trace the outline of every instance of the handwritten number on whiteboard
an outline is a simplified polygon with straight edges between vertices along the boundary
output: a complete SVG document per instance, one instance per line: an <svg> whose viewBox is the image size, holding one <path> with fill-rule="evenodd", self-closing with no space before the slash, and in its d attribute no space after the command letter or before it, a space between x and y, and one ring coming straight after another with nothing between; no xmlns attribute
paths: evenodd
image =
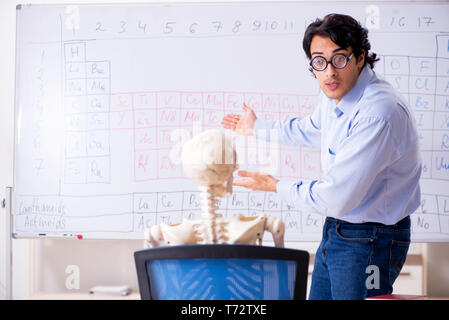
<svg viewBox="0 0 449 320"><path fill-rule="evenodd" d="M195 27L198 26L198 23L192 23L189 28L189 32L193 34L197 32L196 31Z"/></svg>
<svg viewBox="0 0 449 320"><path fill-rule="evenodd" d="M120 31L118 31L119 35L120 33L124 33L126 30L125 25L126 27L127 22L125 21L120 21Z"/></svg>
<svg viewBox="0 0 449 320"><path fill-rule="evenodd" d="M173 32L174 30L174 24L175 26L176 22L166 22L163 32L165 33L163 34L169 34Z"/></svg>
<svg viewBox="0 0 449 320"><path fill-rule="evenodd" d="M234 33L236 33L240 31L240 28L242 25L241 21L237 20L237 22L236 20L233 28L232 31Z"/></svg>
<svg viewBox="0 0 449 320"><path fill-rule="evenodd" d="M105 31L107 30L103 27L102 22L96 22L96 31Z"/></svg>
<svg viewBox="0 0 449 320"><path fill-rule="evenodd" d="M220 21L213 21L212 23L214 28L215 28L217 32L221 31L219 30L222 29L222 22Z"/></svg>
<svg viewBox="0 0 449 320"><path fill-rule="evenodd" d="M262 25L261 21L257 20L255 20L252 25L253 25L253 26L252 30L255 31L259 30L260 29Z"/></svg>
<svg viewBox="0 0 449 320"><path fill-rule="evenodd" d="M145 33L147 32L147 25L146 23L142 23L142 22L140 19L138 23L138 28L142 30L144 34Z"/></svg>
<svg viewBox="0 0 449 320"><path fill-rule="evenodd" d="M435 23L435 21L433 21L432 17L426 16L422 16L424 17L418 17L418 26L421 27L423 25L428 27L429 26Z"/></svg>

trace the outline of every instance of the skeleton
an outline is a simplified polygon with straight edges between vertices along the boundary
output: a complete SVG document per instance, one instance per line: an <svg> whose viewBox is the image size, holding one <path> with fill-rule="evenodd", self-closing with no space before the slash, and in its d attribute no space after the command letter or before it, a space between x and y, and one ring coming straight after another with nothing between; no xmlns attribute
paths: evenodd
<svg viewBox="0 0 449 320"><path fill-rule="evenodd" d="M218 197L225 197L232 194L233 172L237 169L235 149L232 144L232 139L224 133L218 130L208 130L194 137L183 145L182 156L182 163L186 175L200 185L201 197L202 219L191 220L183 218L181 223L168 225L163 223L145 230L145 247L153 247L167 245L222 243L241 244L257 244L261 245L264 231L268 231L272 234L275 246L283 247L285 227L281 219L271 216L260 215L251 217L241 215L225 218L216 212L218 208Z"/></svg>

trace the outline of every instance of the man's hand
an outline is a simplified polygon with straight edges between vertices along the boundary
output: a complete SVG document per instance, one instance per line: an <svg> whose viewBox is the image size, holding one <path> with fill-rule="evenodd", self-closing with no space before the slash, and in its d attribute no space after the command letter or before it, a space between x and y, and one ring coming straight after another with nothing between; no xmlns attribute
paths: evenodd
<svg viewBox="0 0 449 320"><path fill-rule="evenodd" d="M247 178L248 179L234 180L233 185L236 186L240 186L254 190L262 191L266 191L277 192L276 185L279 180L270 175L256 172L251 172L240 170L237 174L241 177Z"/></svg>
<svg viewBox="0 0 449 320"><path fill-rule="evenodd" d="M243 135L248 136L252 136L254 133L254 125L257 118L253 110L246 106L244 102L242 107L246 114L241 115L235 114L227 114L222 120L221 124L225 129L229 129Z"/></svg>

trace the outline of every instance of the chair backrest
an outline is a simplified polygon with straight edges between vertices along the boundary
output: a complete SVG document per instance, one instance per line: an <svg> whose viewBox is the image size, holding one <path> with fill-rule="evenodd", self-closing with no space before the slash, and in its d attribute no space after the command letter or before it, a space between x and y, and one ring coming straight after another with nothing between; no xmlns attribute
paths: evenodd
<svg viewBox="0 0 449 320"><path fill-rule="evenodd" d="M160 247L140 250L134 253L141 299L170 300L228 300L233 299L242 300L305 300L306 296L309 256L307 251L285 248L251 245L205 244L207 245L187 245Z"/></svg>

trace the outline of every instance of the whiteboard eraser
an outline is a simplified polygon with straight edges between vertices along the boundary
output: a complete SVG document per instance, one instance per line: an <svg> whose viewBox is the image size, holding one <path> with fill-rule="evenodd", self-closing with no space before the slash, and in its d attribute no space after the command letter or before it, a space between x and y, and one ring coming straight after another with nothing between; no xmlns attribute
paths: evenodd
<svg viewBox="0 0 449 320"><path fill-rule="evenodd" d="M131 293L132 289L125 285L121 285L123 286L96 286L92 287L89 291L89 294L104 295L125 296Z"/></svg>

